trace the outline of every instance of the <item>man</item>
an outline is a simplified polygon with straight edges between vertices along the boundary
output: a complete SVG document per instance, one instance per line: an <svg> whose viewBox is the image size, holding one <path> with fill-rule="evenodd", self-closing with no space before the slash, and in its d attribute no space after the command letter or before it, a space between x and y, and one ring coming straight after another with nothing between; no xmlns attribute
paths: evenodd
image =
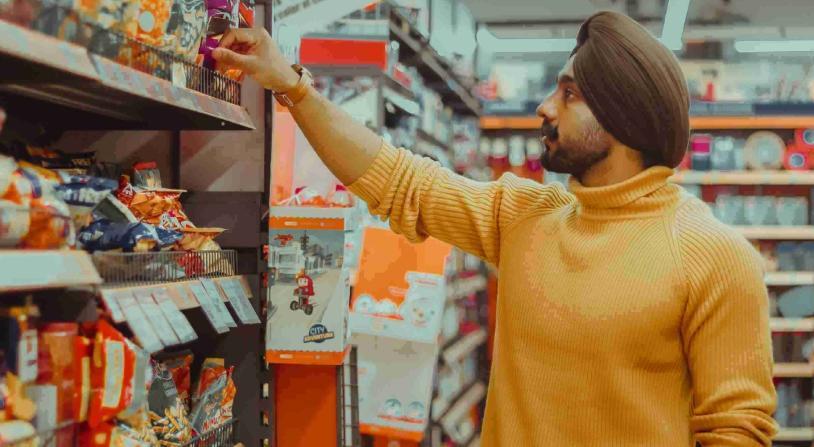
<svg viewBox="0 0 814 447"><path fill-rule="evenodd" d="M430 235L456 245L498 266L500 275L495 350L482 438L485 446L693 446L769 446L777 428L771 416L775 408L767 299L758 255L742 236L715 220L706 206L667 181L688 144L688 93L677 59L639 24L622 15L603 11L589 18L580 28L577 47L560 75L557 88L537 110L543 120L544 164L548 170L570 174L570 194L560 186L540 184L508 175L493 183L472 182L404 149L394 149L314 91L286 62L266 32L237 30L227 35L214 57L225 67L240 67L269 89L289 95L293 116L323 161L351 190L366 200L374 214L389 217L392 229L417 242Z"/></svg>

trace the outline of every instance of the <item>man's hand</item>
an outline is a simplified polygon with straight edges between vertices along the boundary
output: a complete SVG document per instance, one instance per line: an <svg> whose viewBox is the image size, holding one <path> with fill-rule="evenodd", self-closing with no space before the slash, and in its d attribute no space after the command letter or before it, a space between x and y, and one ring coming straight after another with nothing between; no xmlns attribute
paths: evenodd
<svg viewBox="0 0 814 447"><path fill-rule="evenodd" d="M232 68L241 70L253 78L265 88L278 92L286 92L295 87L300 77L292 68L266 30L262 29L232 28L227 31L221 39L219 47L214 50L212 54L217 63L217 69L221 71Z"/></svg>

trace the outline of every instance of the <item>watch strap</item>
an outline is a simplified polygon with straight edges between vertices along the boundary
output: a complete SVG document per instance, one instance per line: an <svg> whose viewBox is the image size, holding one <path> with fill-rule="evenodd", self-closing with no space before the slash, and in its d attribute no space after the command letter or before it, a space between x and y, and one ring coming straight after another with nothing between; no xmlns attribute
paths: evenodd
<svg viewBox="0 0 814 447"><path fill-rule="evenodd" d="M293 65L292 68L300 74L300 78L297 84L291 89L285 92L275 92L274 94L275 98L282 106L290 108L300 102L308 93L309 87L313 84L312 77L309 71L300 65Z"/></svg>

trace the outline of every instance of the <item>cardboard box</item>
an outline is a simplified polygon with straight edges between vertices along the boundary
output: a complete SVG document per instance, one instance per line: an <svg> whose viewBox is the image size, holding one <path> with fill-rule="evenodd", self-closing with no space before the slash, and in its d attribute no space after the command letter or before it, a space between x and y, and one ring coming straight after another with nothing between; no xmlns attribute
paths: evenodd
<svg viewBox="0 0 814 447"><path fill-rule="evenodd" d="M438 345L419 343L355 333L352 343L357 346L358 362L359 404L360 432L367 434L420 442L423 437L430 414L430 403L434 370L437 362Z"/></svg>
<svg viewBox="0 0 814 447"><path fill-rule="evenodd" d="M341 365L348 350L349 328L349 274L344 265L346 237L356 221L353 209L339 208L273 207L270 211L269 288L266 339L266 360L271 363Z"/></svg>
<svg viewBox="0 0 814 447"><path fill-rule="evenodd" d="M420 244L412 244L402 237L386 229L366 228L364 234L358 275L351 302L351 328L353 332L433 344L437 343L446 296L446 286L444 274L444 266L452 247L433 238Z"/></svg>

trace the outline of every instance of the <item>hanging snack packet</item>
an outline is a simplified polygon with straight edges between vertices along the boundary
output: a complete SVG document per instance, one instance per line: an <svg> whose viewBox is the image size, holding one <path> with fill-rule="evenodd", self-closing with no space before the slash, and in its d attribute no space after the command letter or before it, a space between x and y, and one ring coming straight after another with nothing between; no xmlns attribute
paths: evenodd
<svg viewBox="0 0 814 447"><path fill-rule="evenodd" d="M231 376L233 368L225 368L223 358L208 358L203 362L200 378L196 389L194 406L191 417L192 426L199 434L204 433L226 422L232 418L232 410L236 389Z"/></svg>
<svg viewBox="0 0 814 447"><path fill-rule="evenodd" d="M171 375L177 391L178 398L189 412L190 404L191 380L191 372L190 370L193 358L193 354L189 352L174 355L161 361L163 366Z"/></svg>
<svg viewBox="0 0 814 447"><path fill-rule="evenodd" d="M74 358L76 362L74 369L74 387L75 393L73 401L74 422L86 422L88 415L88 411L90 399L91 381L90 376L91 362L91 358L93 351L93 344L89 338L82 336L77 336L74 340Z"/></svg>
<svg viewBox="0 0 814 447"><path fill-rule="evenodd" d="M133 394L132 385L135 366L136 354L126 342L124 336L105 320L100 320L96 334L91 369L91 403L89 413L89 423L92 428L99 426L103 422L112 420L117 414L129 406Z"/></svg>
<svg viewBox="0 0 814 447"><path fill-rule="evenodd" d="M187 412L183 403L179 398L178 392L171 372L162 362L153 362L154 379L149 394L149 407L153 431L158 439L166 443L173 443L182 444L188 442L192 436L191 426L187 418Z"/></svg>
<svg viewBox="0 0 814 447"><path fill-rule="evenodd" d="M121 250L128 252L143 252L156 250L171 246L180 240L182 236L179 232L158 228L148 224L138 222L134 223L122 223L112 222L106 219L101 219L91 223L80 231L77 237L79 243L86 250L92 252L96 251Z"/></svg>
<svg viewBox="0 0 814 447"><path fill-rule="evenodd" d="M78 327L77 323L51 323L40 326L39 337L38 373L37 384L53 384L56 388L57 407L56 422L62 422L74 419L74 398L76 391L76 363L74 357L74 345L77 335Z"/></svg>

